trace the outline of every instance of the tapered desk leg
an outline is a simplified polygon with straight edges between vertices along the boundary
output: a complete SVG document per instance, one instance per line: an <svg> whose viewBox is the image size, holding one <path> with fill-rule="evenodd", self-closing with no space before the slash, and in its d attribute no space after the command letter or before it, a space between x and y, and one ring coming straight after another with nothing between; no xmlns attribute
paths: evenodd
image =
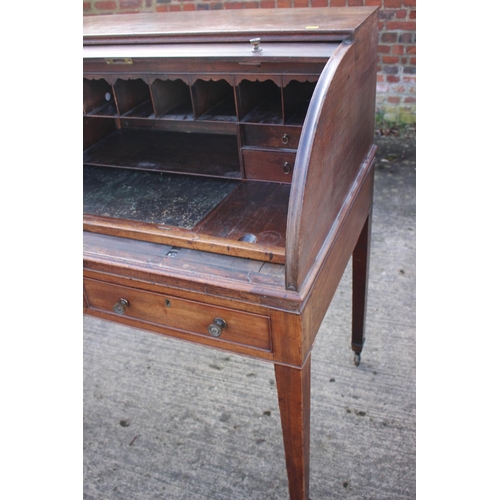
<svg viewBox="0 0 500 500"><path fill-rule="evenodd" d="M354 364L359 365L361 353L365 338L365 322L367 297L368 275L370 250L371 230L371 211L370 211L357 242L353 254L353 286L352 309L352 348L355 353Z"/></svg>
<svg viewBox="0 0 500 500"><path fill-rule="evenodd" d="M309 488L310 429L310 390L311 368L309 357L302 369L289 367L275 364L275 372L281 419L290 496L290 500L308 500Z"/></svg>

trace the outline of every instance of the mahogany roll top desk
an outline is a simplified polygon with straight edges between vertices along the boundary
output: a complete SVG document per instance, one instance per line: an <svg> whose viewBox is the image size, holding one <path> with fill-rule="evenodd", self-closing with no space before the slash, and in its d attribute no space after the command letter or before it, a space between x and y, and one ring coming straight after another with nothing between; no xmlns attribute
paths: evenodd
<svg viewBox="0 0 500 500"><path fill-rule="evenodd" d="M84 312L93 316L274 363L291 499L307 500L309 487L310 360L313 342L345 268L352 255L353 271L353 307L352 348L358 365L364 336L375 148L373 144L375 105L377 34L377 8L358 8L272 9L94 16L84 18L83 54L84 206Z"/></svg>

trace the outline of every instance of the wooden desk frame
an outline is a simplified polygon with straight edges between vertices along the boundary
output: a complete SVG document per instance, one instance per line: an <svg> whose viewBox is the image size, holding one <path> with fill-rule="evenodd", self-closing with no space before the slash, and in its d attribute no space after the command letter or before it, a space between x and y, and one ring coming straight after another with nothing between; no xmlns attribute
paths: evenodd
<svg viewBox="0 0 500 500"><path fill-rule="evenodd" d="M84 41L84 131L84 162L96 165L105 158L128 162L126 168L142 169L141 157L124 159L108 145L120 140L130 126L129 140L167 130L165 137L191 141L194 136L174 134L216 134L235 138L235 155L206 161L211 167L190 163L191 172L168 159L179 154L158 140L158 163L147 163L149 169L193 176L236 179L247 199L238 194L227 209L225 200L193 227L172 226L91 212L84 215L84 312L90 315L274 363L291 500L308 500L309 484L311 352L317 332L351 256L353 265L353 297L352 348L358 365L364 341L375 153L373 145L377 34L377 8L333 9L294 9L295 18L283 9L268 11L209 12L149 17L145 14L86 18ZM265 87L241 83L267 81L264 95L276 94L277 124L270 121L254 127L247 127L251 99L244 93ZM286 106L295 103L294 92L313 92L301 125L286 124L291 115ZM262 197L267 188L285 193L282 208L265 208L276 196ZM262 210L266 221L274 211L278 221L270 229L256 226L255 220ZM243 50L241 42L260 36L262 53L252 54L250 46ZM179 108L165 119L174 97L182 104L190 97L194 106ZM98 93L113 91L115 102L98 101ZM210 106L224 101L216 120ZM96 118L96 109L105 105L107 116ZM238 203L254 206L251 218ZM292 42L295 53L292 59L284 42ZM129 116L139 102L143 115ZM185 26L203 26L196 33ZM312 79L316 83L300 85Z"/></svg>

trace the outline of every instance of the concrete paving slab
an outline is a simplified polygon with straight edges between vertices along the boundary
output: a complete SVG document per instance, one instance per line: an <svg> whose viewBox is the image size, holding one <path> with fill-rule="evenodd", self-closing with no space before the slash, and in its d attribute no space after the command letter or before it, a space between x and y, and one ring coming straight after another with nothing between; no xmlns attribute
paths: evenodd
<svg viewBox="0 0 500 500"><path fill-rule="evenodd" d="M88 500L263 500L287 499L288 495L283 446L273 366L266 363L198 346L86 317L84 323L84 498ZM348 266L320 330L312 356L311 449L311 499L416 499L416 445L415 262L415 138L405 137L377 137L377 154L366 341L360 366L354 366L350 346L351 270Z"/></svg>

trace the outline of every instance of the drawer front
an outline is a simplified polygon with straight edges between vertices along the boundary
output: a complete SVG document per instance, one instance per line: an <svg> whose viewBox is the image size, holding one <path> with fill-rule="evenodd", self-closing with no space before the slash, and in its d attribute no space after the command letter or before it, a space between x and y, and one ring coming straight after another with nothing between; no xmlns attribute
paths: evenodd
<svg viewBox="0 0 500 500"><path fill-rule="evenodd" d="M243 149L242 153L246 176L248 179L265 180L287 183L291 183L295 159L295 154L286 152L276 151L261 151L257 150Z"/></svg>
<svg viewBox="0 0 500 500"><path fill-rule="evenodd" d="M259 125L242 125L242 140L244 145L266 148L284 148L297 149L301 133L301 127L290 127Z"/></svg>
<svg viewBox="0 0 500 500"><path fill-rule="evenodd" d="M158 325L181 331L205 336L265 350L271 351L270 332L270 325L268 317L205 304L175 297L131 288L90 279L84 279L84 291L88 304L89 309L100 311L114 316L119 322L119 318L128 318ZM217 323L216 319L223 320Z"/></svg>

